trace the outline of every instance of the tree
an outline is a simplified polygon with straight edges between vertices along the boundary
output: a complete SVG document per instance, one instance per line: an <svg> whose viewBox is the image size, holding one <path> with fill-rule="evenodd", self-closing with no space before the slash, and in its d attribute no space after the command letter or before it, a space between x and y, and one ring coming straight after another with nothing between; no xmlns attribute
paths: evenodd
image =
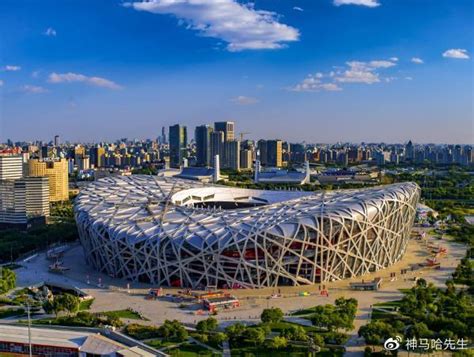
<svg viewBox="0 0 474 357"><path fill-rule="evenodd" d="M54 314L56 317L57 318L61 310L59 305L56 303L54 299L44 301L43 306L42 306L46 314Z"/></svg>
<svg viewBox="0 0 474 357"><path fill-rule="evenodd" d="M267 309L264 309L261 315L261 321L265 323L275 323L280 322L283 318L284 314L280 308L271 308Z"/></svg>
<svg viewBox="0 0 474 357"><path fill-rule="evenodd" d="M268 346L270 349L274 349L276 350L285 348L288 344L287 340L285 337L277 336L275 337L269 341Z"/></svg>
<svg viewBox="0 0 474 357"><path fill-rule="evenodd" d="M247 330L246 326L239 322L238 322L234 324L226 327L225 330L226 334L231 341L236 341L240 339L245 331Z"/></svg>
<svg viewBox="0 0 474 357"><path fill-rule="evenodd" d="M79 309L80 304L80 300L78 297L67 293L55 298L55 300L58 300L58 304L66 311L70 314L69 315L76 313Z"/></svg>
<svg viewBox="0 0 474 357"><path fill-rule="evenodd" d="M209 335L209 340L212 344L217 345L219 345L223 343L227 338L226 334L225 334L221 332L217 332Z"/></svg>
<svg viewBox="0 0 474 357"><path fill-rule="evenodd" d="M188 339L188 333L182 324L177 320L169 321L171 320L165 320L164 324L158 328L158 332L162 338L166 341L172 340L176 340L180 342L184 341Z"/></svg>
<svg viewBox="0 0 474 357"><path fill-rule="evenodd" d="M313 335L312 337L314 345L320 347L324 346L324 338L320 335Z"/></svg>
<svg viewBox="0 0 474 357"><path fill-rule="evenodd" d="M301 341L305 341L308 339L308 335L307 335L305 330L302 326L294 325L295 326L290 326L282 330L281 335L282 336L286 338L288 340Z"/></svg>
<svg viewBox="0 0 474 357"><path fill-rule="evenodd" d="M213 331L217 328L218 324L218 323L217 319L211 317L207 319L199 321L196 326L196 330L199 332L203 333L211 331Z"/></svg>
<svg viewBox="0 0 474 357"><path fill-rule="evenodd" d="M16 275L14 271L7 268L1 267L0 268L0 294L1 294L5 293L14 288L15 288L16 284Z"/></svg>
<svg viewBox="0 0 474 357"><path fill-rule="evenodd" d="M265 340L266 334L264 329L260 328L256 327L258 328L249 328L244 331L243 336L249 343L253 343L256 347L258 344L262 344Z"/></svg>
<svg viewBox="0 0 474 357"><path fill-rule="evenodd" d="M181 326L181 327L177 329L175 334L176 338L178 341L182 342L187 340L189 336L188 333L184 327L185 326Z"/></svg>
<svg viewBox="0 0 474 357"><path fill-rule="evenodd" d="M432 336L433 336L433 332L429 330L428 326L424 323L422 322L418 322L420 323L416 323L411 326L409 326L406 332L407 337L418 338L428 338Z"/></svg>
<svg viewBox="0 0 474 357"><path fill-rule="evenodd" d="M359 332L358 330L358 335L364 338L367 344L372 345L378 345L383 341L391 337L394 337L396 334L392 326L382 321L375 320L366 325L360 327Z"/></svg>

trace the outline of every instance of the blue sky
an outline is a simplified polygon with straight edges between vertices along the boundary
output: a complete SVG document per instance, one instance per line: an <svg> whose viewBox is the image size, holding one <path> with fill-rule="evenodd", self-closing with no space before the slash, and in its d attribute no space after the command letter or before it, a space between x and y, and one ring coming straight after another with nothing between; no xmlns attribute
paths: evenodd
<svg viewBox="0 0 474 357"><path fill-rule="evenodd" d="M236 120L238 131L250 132L249 138L281 138L286 140L311 142L366 141L403 142L411 139L420 142L473 143L473 36L474 12L472 0L257 0L252 3L232 0L162 0L125 2L117 0L2 0L0 4L0 140L48 140L58 133L64 140L96 141L120 138L153 138L160 134L161 127L177 123L187 124L191 133L196 125L225 120Z"/></svg>

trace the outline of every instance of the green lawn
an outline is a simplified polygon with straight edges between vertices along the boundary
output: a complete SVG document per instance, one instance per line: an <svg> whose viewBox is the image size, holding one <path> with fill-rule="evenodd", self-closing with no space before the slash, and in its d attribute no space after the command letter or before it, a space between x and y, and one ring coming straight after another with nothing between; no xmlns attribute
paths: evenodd
<svg viewBox="0 0 474 357"><path fill-rule="evenodd" d="M158 339L148 340L145 343L151 347L158 349L163 348L169 346L175 345L180 342L163 341L162 339L156 338Z"/></svg>
<svg viewBox="0 0 474 357"><path fill-rule="evenodd" d="M205 357L220 356L217 354L215 354L210 350L195 344L185 343L176 348L165 351L169 355L177 357L188 357L207 356Z"/></svg>
<svg viewBox="0 0 474 357"><path fill-rule="evenodd" d="M295 326L299 326L305 329L306 332L318 332L322 331L319 328L311 326L306 326L290 322L282 321L281 322L269 324L270 328L273 332L280 332L285 329L289 327Z"/></svg>
<svg viewBox="0 0 474 357"><path fill-rule="evenodd" d="M0 310L0 319L6 318L14 316L20 316L25 314L25 310L21 308L19 309L4 309Z"/></svg>
<svg viewBox="0 0 474 357"><path fill-rule="evenodd" d="M141 316L136 312L132 310L124 309L125 310L120 310L112 311L102 312L102 314L113 318L134 319L135 320L148 320Z"/></svg>
<svg viewBox="0 0 474 357"><path fill-rule="evenodd" d="M297 316L306 315L314 313L315 307L310 307L312 308L301 309L290 314L293 316Z"/></svg>
<svg viewBox="0 0 474 357"><path fill-rule="evenodd" d="M304 357L308 356L308 350L306 347L289 345L287 348L280 350L269 350L261 346L254 347L252 346L240 347L232 348L231 351L232 356L242 356L248 357L252 356L265 357L285 357L287 356Z"/></svg>
<svg viewBox="0 0 474 357"><path fill-rule="evenodd" d="M396 301L391 301L379 303L374 304L373 306L382 308L385 307L389 307L391 308L400 306L401 300L394 300Z"/></svg>
<svg viewBox="0 0 474 357"><path fill-rule="evenodd" d="M394 316L394 314L382 311L377 310L373 310L371 316L371 320L388 320L393 318Z"/></svg>
<svg viewBox="0 0 474 357"><path fill-rule="evenodd" d="M79 309L79 311L89 310L90 309L92 304L94 301L94 299L87 299L89 300L84 300L80 302Z"/></svg>

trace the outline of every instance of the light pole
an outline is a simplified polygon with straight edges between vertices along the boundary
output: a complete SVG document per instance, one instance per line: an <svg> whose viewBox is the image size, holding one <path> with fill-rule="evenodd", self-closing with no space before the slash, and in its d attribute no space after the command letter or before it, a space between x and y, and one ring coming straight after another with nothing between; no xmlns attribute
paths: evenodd
<svg viewBox="0 0 474 357"><path fill-rule="evenodd" d="M32 351L31 332L31 323L30 308L30 304L28 298L26 301L27 312L28 324L28 335L29 353L29 357L32 357Z"/></svg>

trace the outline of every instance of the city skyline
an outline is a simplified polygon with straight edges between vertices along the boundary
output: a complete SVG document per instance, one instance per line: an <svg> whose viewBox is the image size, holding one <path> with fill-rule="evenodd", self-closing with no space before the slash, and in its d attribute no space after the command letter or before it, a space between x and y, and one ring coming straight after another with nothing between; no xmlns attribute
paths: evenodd
<svg viewBox="0 0 474 357"><path fill-rule="evenodd" d="M238 123L238 132L250 132L247 138L279 138L292 142L399 142L469 144L473 143L472 78L472 3L468 1L439 1L428 7L424 1L350 0L295 1L246 3L227 0L219 2L169 1L156 0L148 3L109 1L86 6L78 3L45 1L35 4L7 0L0 5L3 16L0 30L4 35L0 77L1 102L0 141L48 139L59 133L64 141L112 141L122 137L144 139L157 137L162 127L178 123L192 128L217 121L231 120ZM238 25L245 18L248 26Z"/></svg>

